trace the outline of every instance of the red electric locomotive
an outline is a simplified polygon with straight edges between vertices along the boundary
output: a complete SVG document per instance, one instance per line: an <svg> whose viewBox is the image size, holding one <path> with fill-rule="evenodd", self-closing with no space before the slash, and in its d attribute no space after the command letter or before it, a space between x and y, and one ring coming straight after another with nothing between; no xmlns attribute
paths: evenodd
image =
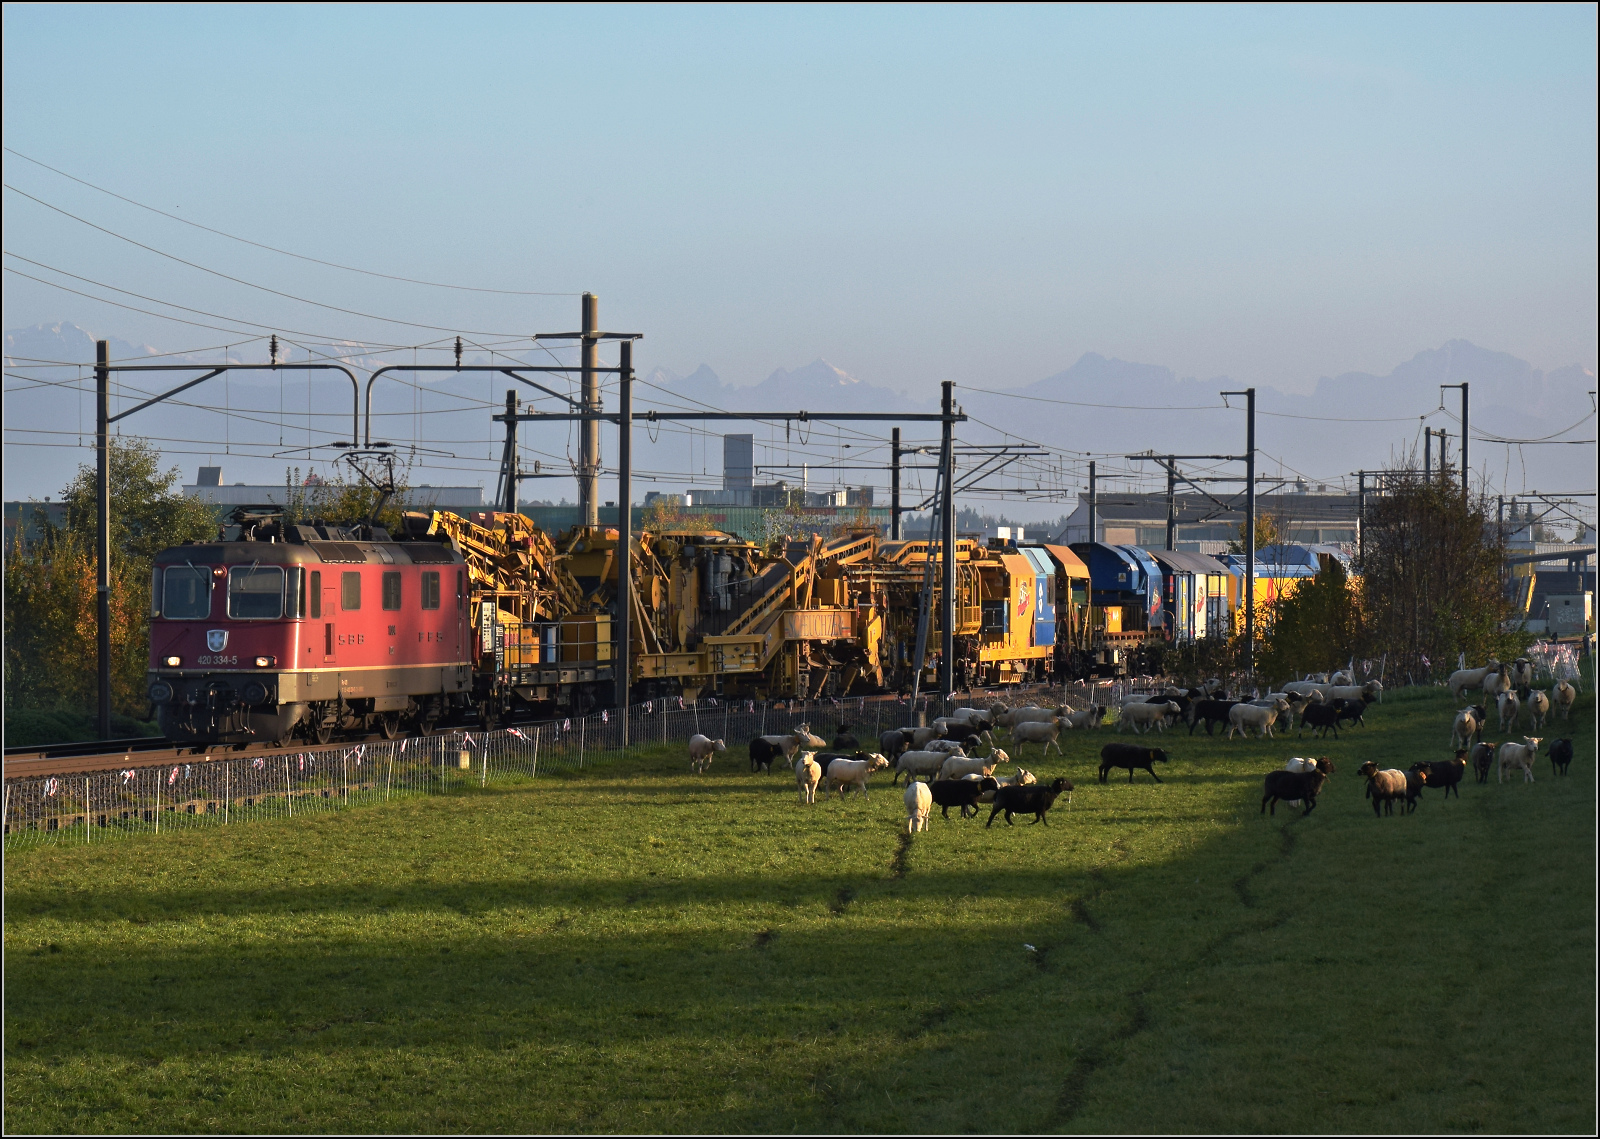
<svg viewBox="0 0 1600 1139"><path fill-rule="evenodd" d="M390 739L406 730L426 731L470 703L473 684L473 642L466 568L462 555L440 539L393 541L383 528L289 525L274 521L242 526L239 540L196 543L168 549L155 558L148 693L165 736L177 742L285 742L296 735L323 744L339 730L377 730Z"/></svg>

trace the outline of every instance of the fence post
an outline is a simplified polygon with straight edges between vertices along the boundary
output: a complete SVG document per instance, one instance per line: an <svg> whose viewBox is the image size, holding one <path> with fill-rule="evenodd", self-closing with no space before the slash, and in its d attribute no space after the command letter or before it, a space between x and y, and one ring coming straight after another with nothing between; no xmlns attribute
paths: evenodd
<svg viewBox="0 0 1600 1139"><path fill-rule="evenodd" d="M285 761L286 810L288 815L292 818L292 790L290 780L291 779L289 758L286 756Z"/></svg>
<svg viewBox="0 0 1600 1139"><path fill-rule="evenodd" d="M537 766L540 742L542 735L542 728L535 727L534 746L532 764L532 768L530 778L537 778Z"/></svg>
<svg viewBox="0 0 1600 1139"><path fill-rule="evenodd" d="M223 821L225 826L229 824L229 813L231 805L231 770L232 760L224 760L224 767L225 787Z"/></svg>
<svg viewBox="0 0 1600 1139"><path fill-rule="evenodd" d="M579 734L580 738L579 755L579 766L581 770L584 767L585 759L585 747L586 721L587 717L580 717L579 724Z"/></svg>
<svg viewBox="0 0 1600 1139"><path fill-rule="evenodd" d="M86 844L90 844L90 816L91 812L90 793L90 779L87 775L85 778L85 815L86 837Z"/></svg>
<svg viewBox="0 0 1600 1139"><path fill-rule="evenodd" d="M156 790L154 816L155 826L155 834L159 835L160 813L161 805L160 801L161 793L161 770L156 768Z"/></svg>
<svg viewBox="0 0 1600 1139"><path fill-rule="evenodd" d="M343 800L344 806L348 807L349 801L348 760L349 753L346 751L341 753L341 764L343 787Z"/></svg>
<svg viewBox="0 0 1600 1139"><path fill-rule="evenodd" d="M489 736L486 734L482 751L480 789L486 788L487 772L487 764L489 752Z"/></svg>
<svg viewBox="0 0 1600 1139"><path fill-rule="evenodd" d="M5 784L4 793L3 811L0 811L0 820L3 820L3 828L0 828L0 833L9 836L9 801L11 788L9 784Z"/></svg>

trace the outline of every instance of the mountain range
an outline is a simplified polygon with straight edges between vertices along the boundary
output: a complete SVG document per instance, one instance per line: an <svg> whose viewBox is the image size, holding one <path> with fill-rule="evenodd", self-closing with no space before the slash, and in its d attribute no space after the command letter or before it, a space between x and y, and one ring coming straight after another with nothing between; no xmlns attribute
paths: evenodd
<svg viewBox="0 0 1600 1139"><path fill-rule="evenodd" d="M1594 439L1594 373L1577 364L1545 372L1514 356L1457 340L1418 353L1383 376L1354 372L1322 377L1308 395L1261 387L1257 393L1257 442L1262 470L1325 484L1352 484L1351 471L1378 468L1420 445L1423 425L1449 431L1452 461L1459 455L1459 392L1439 385L1470 384L1473 469L1497 489L1588 490L1595 486L1594 447L1564 441ZM1115 480L1119 471L1156 468L1121 458L1135 453L1236 454L1245 448L1244 398L1219 394L1239 387L1226 377L1181 377L1167 367L1086 353L1068 368L1019 387L956 386L955 396L969 420L957 428L962 442L1026 441L1069 452L1098 455L1101 478ZM753 386L729 385L706 363L684 375L656 366L636 391L637 409L911 413L938 411L937 392L918 397L864 380L820 358L793 370L780 368ZM780 427L718 423L641 432L636 445L644 489L681 490L688 470L703 471L695 485L719 485L721 433L747 430L757 435L756 463L772 467L760 477L777 477L779 463L846 464L846 440L887 439L892 423L854 423L842 434L817 422L785 443ZM40 379L63 379L94 360L94 335L64 321L5 333L6 370L24 368ZM499 456L472 406L413 414L409 395L404 410L390 410L389 437L417 436L431 445L456 444L459 455L479 467ZM38 426L52 414L82 416L69 391L22 401L14 379L8 401L9 426ZM232 379L239 398L278 403L281 428L285 384L307 383L292 367L279 373L246 373ZM350 343L312 346L316 355L337 354L359 371L410 361L410 353ZM445 374L424 375L423 388L469 391L497 403L507 383ZM34 469L6 463L6 495L47 493L66 480L53 469L41 489L27 486ZM168 420L172 436L216 439L217 424L202 428L188 423L203 411L174 409ZM1082 486L1081 466L1071 464L1056 479L1038 479L1041 494ZM153 346L112 339L111 357L126 360L159 355ZM549 358L468 351L463 363L549 362ZM883 485L886 476L868 471L845 471L812 479ZM265 363L266 346L258 342L230 352L230 359ZM904 424L905 441L936 439L936 424ZM553 438L529 445L555 460L569 444ZM164 357L160 362L201 364L221 353ZM401 393L380 391L377 407L394 406ZM287 362L305 361L312 353L291 346ZM348 408L347 397L328 389L335 409ZM1048 510L1059 511L1063 495L1055 493Z"/></svg>

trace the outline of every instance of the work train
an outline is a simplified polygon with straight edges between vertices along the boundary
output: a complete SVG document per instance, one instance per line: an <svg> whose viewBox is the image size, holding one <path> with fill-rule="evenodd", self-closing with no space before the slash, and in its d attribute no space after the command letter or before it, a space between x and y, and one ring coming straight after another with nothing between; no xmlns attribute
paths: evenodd
<svg viewBox="0 0 1600 1139"><path fill-rule="evenodd" d="M619 558L616 529L577 527L553 539L520 513L406 514L397 536L375 526L286 525L280 517L243 518L236 539L188 544L163 551L154 562L148 695L164 735L181 743L326 742L341 732L424 733L454 723L494 724L515 716L591 711L610 702L616 682L613 628ZM926 541L882 541L871 531L758 545L725 532L641 532L632 555L631 692L639 700L707 693L756 699L907 690L917 678L915 654L925 587L930 600L922 685L932 687L939 667L941 581ZM960 688L1136 673L1169 638L1213 634L1231 618L1225 567L1213 560L1094 543L1022 545L961 539L956 543L955 678Z"/></svg>

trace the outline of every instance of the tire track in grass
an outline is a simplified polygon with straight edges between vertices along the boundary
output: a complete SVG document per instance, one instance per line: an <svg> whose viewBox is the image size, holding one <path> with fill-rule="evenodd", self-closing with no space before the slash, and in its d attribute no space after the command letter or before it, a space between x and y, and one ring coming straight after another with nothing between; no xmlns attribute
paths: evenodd
<svg viewBox="0 0 1600 1139"><path fill-rule="evenodd" d="M1149 991L1160 979L1184 968L1198 965L1217 954L1230 943L1247 934L1265 932L1285 924L1297 911L1286 907L1264 922L1254 921L1239 926L1216 937L1176 971L1169 962L1124 996L1130 1009L1125 1022L1115 1030L1084 1048L1074 1060L1070 1071L1063 1081L1053 1112L1042 1129L1058 1130L1069 1124L1083 1109L1089 1082L1096 1072L1111 1061L1116 1048L1149 1028L1152 1022L1146 998ZM1247 873L1234 880L1232 888L1246 910L1257 910L1258 902L1250 890L1251 881L1264 872L1287 863L1298 845L1289 820L1280 827L1277 857L1254 863ZM1094 932L1100 932L1087 908L1076 898L1071 906L1075 913L1081 909L1085 924Z"/></svg>

